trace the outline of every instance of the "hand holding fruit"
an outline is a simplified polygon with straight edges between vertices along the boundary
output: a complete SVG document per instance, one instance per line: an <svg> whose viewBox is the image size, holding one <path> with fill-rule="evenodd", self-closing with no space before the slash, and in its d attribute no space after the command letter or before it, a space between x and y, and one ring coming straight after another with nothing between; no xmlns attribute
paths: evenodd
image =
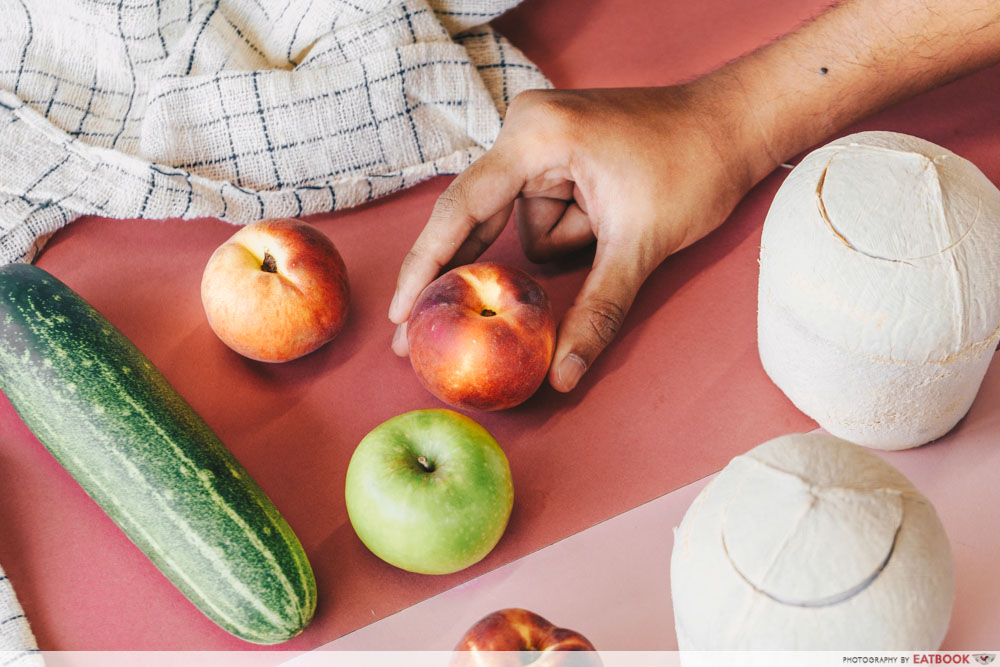
<svg viewBox="0 0 1000 667"><path fill-rule="evenodd" d="M514 208L522 245L530 260L543 261L597 241L593 268L575 301L562 320L548 377L554 389L569 392L616 334L643 281L666 256L696 241L721 223L759 175L742 161L753 152L738 148L752 133L741 132L730 99L724 104L718 87L702 80L686 87L601 91L527 91L513 101L495 147L458 177L439 199L426 226L403 263L388 317L401 326L392 346L399 355L408 354L405 326L418 296L443 267L473 262L500 234Z"/></svg>

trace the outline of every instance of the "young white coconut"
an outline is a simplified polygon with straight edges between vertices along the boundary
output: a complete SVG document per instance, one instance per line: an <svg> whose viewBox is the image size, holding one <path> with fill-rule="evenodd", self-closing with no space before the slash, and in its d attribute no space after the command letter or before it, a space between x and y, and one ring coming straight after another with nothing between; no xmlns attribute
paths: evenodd
<svg viewBox="0 0 1000 667"><path fill-rule="evenodd" d="M826 434L779 436L732 460L692 503L675 534L671 563L671 587L678 643L681 650L936 650L948 628L954 594L953 564L947 536L930 502L896 469L868 450Z"/></svg>
<svg viewBox="0 0 1000 667"><path fill-rule="evenodd" d="M948 432L968 410L978 390L1000 336L1000 191L970 162L923 139L889 132L864 132L839 139L809 154L788 176L775 197L763 227L758 300L758 346L764 369L795 405L831 433L859 444L884 449L899 449L921 445Z"/></svg>

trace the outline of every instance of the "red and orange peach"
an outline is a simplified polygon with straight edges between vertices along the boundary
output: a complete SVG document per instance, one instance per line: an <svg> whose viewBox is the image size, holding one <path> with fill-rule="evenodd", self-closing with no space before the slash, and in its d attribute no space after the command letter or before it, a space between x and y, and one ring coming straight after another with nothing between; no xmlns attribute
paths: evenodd
<svg viewBox="0 0 1000 667"><path fill-rule="evenodd" d="M543 289L531 276L517 268L497 263L484 262L459 267L441 276L427 287L418 298L407 325L407 340L411 363L419 379L429 391L446 403L455 407L488 410L504 409L520 404L537 390L546 376L553 354L556 328L549 300Z"/></svg>
<svg viewBox="0 0 1000 667"><path fill-rule="evenodd" d="M518 608L509 608L494 612L481 619L468 630L455 648L450 667L520 667L524 665L535 667L599 667L602 663L592 644L581 634L572 630L558 627L536 613Z"/></svg>
<svg viewBox="0 0 1000 667"><path fill-rule="evenodd" d="M314 226L294 219L269 219L255 222L241 229L214 251L206 266L201 283L201 297L210 326L222 341L239 354L259 361L284 362L308 354L332 339L341 331L346 320L349 302L349 287L345 265L332 241Z"/></svg>

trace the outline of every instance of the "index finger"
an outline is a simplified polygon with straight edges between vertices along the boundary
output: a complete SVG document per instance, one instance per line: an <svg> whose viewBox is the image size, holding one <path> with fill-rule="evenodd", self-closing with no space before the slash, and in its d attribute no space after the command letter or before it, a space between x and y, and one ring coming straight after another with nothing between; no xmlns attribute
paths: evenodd
<svg viewBox="0 0 1000 667"><path fill-rule="evenodd" d="M403 261L397 280L396 290L389 312L389 319L397 324L406 321L419 294L454 256L477 227L489 223L490 242L495 239L506 223L506 219L497 221L492 218L507 212L523 187L525 178L516 161L509 159L503 151L495 146L460 174L437 200L427 223Z"/></svg>

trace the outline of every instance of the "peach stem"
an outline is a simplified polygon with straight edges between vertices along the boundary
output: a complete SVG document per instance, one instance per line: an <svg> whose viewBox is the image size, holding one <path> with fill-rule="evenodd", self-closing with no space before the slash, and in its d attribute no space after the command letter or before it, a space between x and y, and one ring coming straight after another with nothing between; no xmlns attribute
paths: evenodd
<svg viewBox="0 0 1000 667"><path fill-rule="evenodd" d="M265 251L264 258L261 266L261 270L266 272L273 273L277 273L277 265L275 259L269 252Z"/></svg>

